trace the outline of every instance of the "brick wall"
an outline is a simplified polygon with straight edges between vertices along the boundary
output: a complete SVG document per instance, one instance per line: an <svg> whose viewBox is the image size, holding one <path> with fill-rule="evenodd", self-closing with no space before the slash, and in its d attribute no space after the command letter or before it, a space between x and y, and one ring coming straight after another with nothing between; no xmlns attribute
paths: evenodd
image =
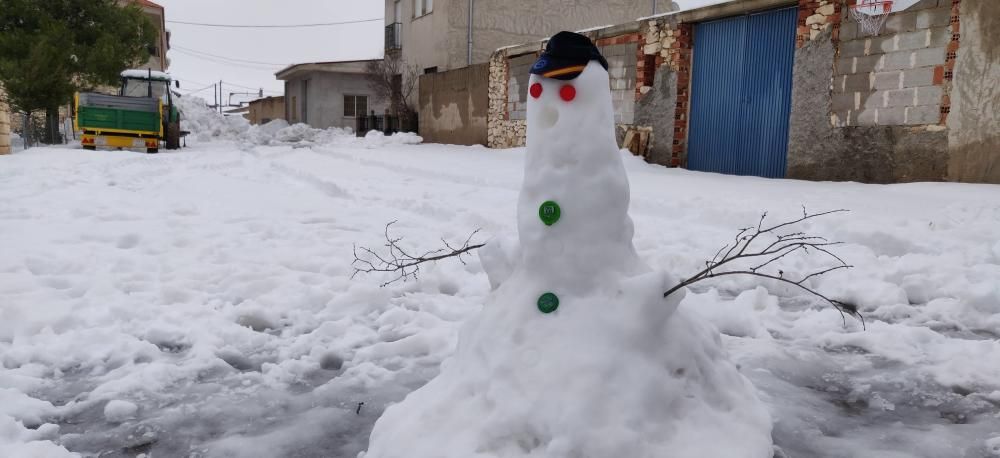
<svg viewBox="0 0 1000 458"><path fill-rule="evenodd" d="M834 68L831 123L835 126L909 126L942 124L942 114L947 112L945 73L950 47L957 47L957 18L954 24L956 37L953 43L952 0L922 0L906 10L890 14L881 33L875 36L865 35L851 17L847 8L843 8L839 36L838 55Z"/></svg>
<svg viewBox="0 0 1000 458"><path fill-rule="evenodd" d="M693 30L692 24L678 24L674 30L668 30L668 37L672 38L664 50L667 54L666 62L677 75L677 100L674 115L674 130L671 161L670 166L679 166L683 164L687 148L687 137L688 115L690 108L690 94L691 58Z"/></svg>

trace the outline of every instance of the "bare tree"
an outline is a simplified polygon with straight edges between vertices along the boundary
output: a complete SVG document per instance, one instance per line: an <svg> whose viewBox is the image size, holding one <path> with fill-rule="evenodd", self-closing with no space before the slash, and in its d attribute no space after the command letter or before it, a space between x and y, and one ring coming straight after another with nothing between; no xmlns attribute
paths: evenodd
<svg viewBox="0 0 1000 458"><path fill-rule="evenodd" d="M793 286L822 300L838 310L846 322L847 315L857 318L864 324L863 316L859 313L856 305L829 298L808 286L808 280L841 269L847 269L853 267L829 250L842 242L831 242L822 237L809 235L804 232L793 230L792 226L814 218L849 211L842 209L809 214L803 206L801 217L771 226L764 225L768 213L762 214L756 226L741 228L732 242L728 243L718 250L711 260L706 261L704 269L685 279L664 293L666 297L685 287L710 279L734 275L746 275L769 279ZM454 245L442 239L443 247L414 256L400 246L401 237L393 237L388 232L394 221L385 226L386 252L381 254L367 247L359 247L363 257L359 255L359 248L355 246L353 263L354 275L361 273L384 272L396 273L397 277L383 284L384 286L400 280L416 279L420 264L456 257L464 263L463 256L485 245L485 243L472 244L472 239L480 230L473 231L461 245ZM800 278L787 278L783 270L777 268L775 263L794 253L824 256L832 261L832 265L804 275Z"/></svg>
<svg viewBox="0 0 1000 458"><path fill-rule="evenodd" d="M370 61L366 64L366 77L369 87L375 94L376 101L388 102L392 115L400 119L408 119L414 110L409 101L417 84L418 74L417 66L407 65L398 52L387 52L383 59Z"/></svg>

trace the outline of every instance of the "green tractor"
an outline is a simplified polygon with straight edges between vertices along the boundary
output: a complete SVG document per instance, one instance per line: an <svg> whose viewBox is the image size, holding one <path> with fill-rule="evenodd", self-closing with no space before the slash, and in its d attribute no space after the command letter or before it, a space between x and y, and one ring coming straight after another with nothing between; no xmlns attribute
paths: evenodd
<svg viewBox="0 0 1000 458"><path fill-rule="evenodd" d="M74 124L75 129L82 132L81 143L84 149L95 150L99 147L126 148L145 148L148 153L157 153L162 141L167 149L179 149L181 140L180 117L171 89L172 78L166 73L149 70L126 70L121 73L121 86L117 96L97 93L77 93L75 99L76 110Z"/></svg>

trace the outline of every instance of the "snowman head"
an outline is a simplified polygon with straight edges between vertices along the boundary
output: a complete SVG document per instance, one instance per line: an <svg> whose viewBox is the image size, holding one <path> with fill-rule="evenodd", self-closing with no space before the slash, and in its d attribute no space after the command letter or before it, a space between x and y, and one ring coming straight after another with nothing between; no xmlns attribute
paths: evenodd
<svg viewBox="0 0 1000 458"><path fill-rule="evenodd" d="M531 68L530 73L527 104L528 144L543 136L552 139L551 135L559 133L575 136L579 133L588 138L587 131L592 132L595 127L613 129L610 88L607 62L593 42L586 36L570 32L561 32L550 38L545 50Z"/></svg>
<svg viewBox="0 0 1000 458"><path fill-rule="evenodd" d="M577 33L562 31L551 37L547 43L545 50L531 68L530 74L561 80L571 80L580 75L591 60L597 60L606 72L608 68L608 63L594 44L588 37Z"/></svg>

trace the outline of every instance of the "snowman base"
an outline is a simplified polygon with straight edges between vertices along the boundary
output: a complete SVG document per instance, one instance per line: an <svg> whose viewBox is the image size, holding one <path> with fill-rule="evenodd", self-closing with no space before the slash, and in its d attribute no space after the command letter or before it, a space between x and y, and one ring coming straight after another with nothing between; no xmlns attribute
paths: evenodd
<svg viewBox="0 0 1000 458"><path fill-rule="evenodd" d="M717 330L693 314L676 307L684 294L664 300L653 296L669 278L653 273L622 281L623 289L610 294L562 295L559 309L546 315L531 307L519 307L516 313L502 308L532 302L531 280L518 272L500 288L481 314L463 327L457 354L443 366L442 374L392 407L377 421L366 458L493 458L726 457L771 458L771 419L750 383L727 358ZM509 333L508 323L519 322L521 326Z"/></svg>

